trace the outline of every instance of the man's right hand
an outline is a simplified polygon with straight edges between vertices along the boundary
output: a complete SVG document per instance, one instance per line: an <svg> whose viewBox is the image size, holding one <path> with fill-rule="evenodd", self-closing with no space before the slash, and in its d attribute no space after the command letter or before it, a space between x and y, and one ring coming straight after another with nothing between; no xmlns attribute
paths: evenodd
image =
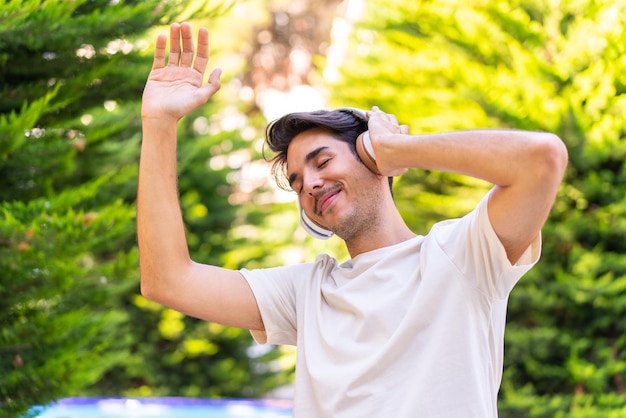
<svg viewBox="0 0 626 418"><path fill-rule="evenodd" d="M142 105L142 118L145 122L150 119L158 119L165 122L169 119L176 122L191 111L206 103L220 88L220 81L221 69L216 69L211 72L207 83L203 85L204 74L208 63L208 32L206 28L200 28L198 35L197 54L194 62L194 47L191 26L187 23L178 24L174 23L170 28L170 44L169 59L166 66L166 48L167 38L165 34L160 34L157 39L153 66L148 78L143 94Z"/></svg>

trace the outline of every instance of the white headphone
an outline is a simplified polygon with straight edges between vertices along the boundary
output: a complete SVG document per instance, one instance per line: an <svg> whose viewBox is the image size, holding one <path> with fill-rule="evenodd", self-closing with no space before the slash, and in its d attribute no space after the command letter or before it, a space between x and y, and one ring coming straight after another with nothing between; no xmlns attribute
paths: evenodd
<svg viewBox="0 0 626 418"><path fill-rule="evenodd" d="M307 233L315 238L322 240L327 240L335 234L333 232L322 227L312 221L305 213L301 205L299 205L300 215L300 223Z"/></svg>

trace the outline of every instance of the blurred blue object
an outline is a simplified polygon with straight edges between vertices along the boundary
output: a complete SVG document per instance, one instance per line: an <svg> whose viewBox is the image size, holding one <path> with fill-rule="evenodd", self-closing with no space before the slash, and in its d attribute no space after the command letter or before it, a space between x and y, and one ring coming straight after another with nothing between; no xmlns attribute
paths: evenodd
<svg viewBox="0 0 626 418"><path fill-rule="evenodd" d="M218 400L174 397L150 398L65 398L46 406L35 407L30 412L39 412L38 418L142 418L146 417L155 418L244 418L248 417L261 418L280 418L292 416L292 405L290 401L257 400L237 399L222 399Z"/></svg>

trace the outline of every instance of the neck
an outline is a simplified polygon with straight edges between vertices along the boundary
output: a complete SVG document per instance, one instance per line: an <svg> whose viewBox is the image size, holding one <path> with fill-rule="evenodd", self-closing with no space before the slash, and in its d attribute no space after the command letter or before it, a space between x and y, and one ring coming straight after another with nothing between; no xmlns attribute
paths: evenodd
<svg viewBox="0 0 626 418"><path fill-rule="evenodd" d="M397 211L393 211L393 216L383 222L376 223L366 230L345 239L346 246L351 258L363 253L397 244L410 239L416 236L406 225Z"/></svg>

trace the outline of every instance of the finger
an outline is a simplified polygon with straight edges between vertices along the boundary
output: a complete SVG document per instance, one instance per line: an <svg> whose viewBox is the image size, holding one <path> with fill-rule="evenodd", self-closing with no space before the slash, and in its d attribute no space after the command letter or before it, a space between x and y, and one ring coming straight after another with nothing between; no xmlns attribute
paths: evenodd
<svg viewBox="0 0 626 418"><path fill-rule="evenodd" d="M372 116L376 118L380 121L386 123L390 121L389 115L384 112L377 106L373 106L372 108L371 115Z"/></svg>
<svg viewBox="0 0 626 418"><path fill-rule="evenodd" d="M408 135L410 133L409 126L405 124L401 125L400 126L400 133Z"/></svg>
<svg viewBox="0 0 626 418"><path fill-rule="evenodd" d="M167 42L167 36L164 34L159 34L156 41L155 53L154 58L153 65L152 69L159 69L165 67L165 62L166 54L165 50Z"/></svg>
<svg viewBox="0 0 626 418"><path fill-rule="evenodd" d="M178 66L180 58L180 25L175 23L170 26L170 53L169 58L168 65L174 65Z"/></svg>
<svg viewBox="0 0 626 418"><path fill-rule="evenodd" d="M382 118L384 114L378 107L379 106L373 106L371 110L366 113L366 114L369 120L372 117L378 118Z"/></svg>
<svg viewBox="0 0 626 418"><path fill-rule="evenodd" d="M380 110L377 106L373 106L373 110L375 110L377 115L379 115L382 119L383 120L397 127L399 127L399 122L395 114L387 113ZM399 132L402 132L401 128Z"/></svg>
<svg viewBox="0 0 626 418"><path fill-rule="evenodd" d="M208 30L205 28L201 28L198 34L198 38L197 55L194 64L194 69L202 74L205 72L208 62L209 45L208 44Z"/></svg>
<svg viewBox="0 0 626 418"><path fill-rule="evenodd" d="M387 119L392 123L395 125L398 125L399 123L397 117L393 114L387 114Z"/></svg>
<svg viewBox="0 0 626 418"><path fill-rule="evenodd" d="M209 77L208 81L202 88L207 96L207 99L217 92L221 88L221 83L220 78L222 70L220 68L216 68L216 69L212 71Z"/></svg>
<svg viewBox="0 0 626 418"><path fill-rule="evenodd" d="M184 22L181 26L182 46L182 53L180 63L181 66L187 67L191 67L193 61L194 53L193 37L191 27L188 23Z"/></svg>
<svg viewBox="0 0 626 418"><path fill-rule="evenodd" d="M397 117L393 114L380 111L381 115L383 118L385 120L396 126L398 125L398 121Z"/></svg>

